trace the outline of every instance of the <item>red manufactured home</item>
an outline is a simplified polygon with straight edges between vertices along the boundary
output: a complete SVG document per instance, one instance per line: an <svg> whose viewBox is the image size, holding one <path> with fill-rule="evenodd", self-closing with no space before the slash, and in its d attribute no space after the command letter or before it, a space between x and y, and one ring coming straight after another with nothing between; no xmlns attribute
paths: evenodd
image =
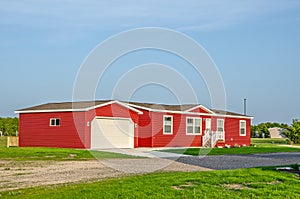
<svg viewBox="0 0 300 199"><path fill-rule="evenodd" d="M211 110L201 105L168 105L132 102L126 102L106 100L106 101L73 102L59 103L50 103L19 110L15 111L19 114L19 146L34 146L95 149L98 148L126 148L149 147L200 147L231 146L237 145L242 146L250 146L250 125L252 117L235 113L216 110Z"/></svg>

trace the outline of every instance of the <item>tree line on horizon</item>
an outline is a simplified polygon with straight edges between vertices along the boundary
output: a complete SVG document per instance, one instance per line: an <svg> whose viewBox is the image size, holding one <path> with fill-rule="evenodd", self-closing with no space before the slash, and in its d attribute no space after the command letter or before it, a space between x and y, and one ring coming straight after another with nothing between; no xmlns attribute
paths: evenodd
<svg viewBox="0 0 300 199"><path fill-rule="evenodd" d="M271 128L277 127L279 128L286 129L290 126L287 124L275 122L264 122L266 123L261 123L257 125L251 125L251 137L254 138L270 138L270 133L268 129Z"/></svg>

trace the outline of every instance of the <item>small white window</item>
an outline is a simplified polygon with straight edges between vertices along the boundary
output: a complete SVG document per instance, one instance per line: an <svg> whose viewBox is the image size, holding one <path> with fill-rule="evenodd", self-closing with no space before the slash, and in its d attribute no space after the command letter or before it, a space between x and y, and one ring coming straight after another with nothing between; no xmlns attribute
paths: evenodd
<svg viewBox="0 0 300 199"><path fill-rule="evenodd" d="M60 118L51 118L50 121L50 126L60 126Z"/></svg>
<svg viewBox="0 0 300 199"><path fill-rule="evenodd" d="M217 119L217 131L220 132L224 132L224 119Z"/></svg>
<svg viewBox="0 0 300 199"><path fill-rule="evenodd" d="M172 134L173 132L173 117L171 116L164 116L163 132L165 134Z"/></svg>
<svg viewBox="0 0 300 199"><path fill-rule="evenodd" d="M200 134L201 136L202 132L202 119L200 118L195 118L187 117L186 122L186 134Z"/></svg>
<svg viewBox="0 0 300 199"><path fill-rule="evenodd" d="M240 136L246 136L246 121L244 120L240 120Z"/></svg>

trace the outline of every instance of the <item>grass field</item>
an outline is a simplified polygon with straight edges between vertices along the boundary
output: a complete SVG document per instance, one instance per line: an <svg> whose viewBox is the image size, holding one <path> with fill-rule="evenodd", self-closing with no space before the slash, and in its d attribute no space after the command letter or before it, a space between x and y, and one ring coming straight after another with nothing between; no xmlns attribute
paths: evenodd
<svg viewBox="0 0 300 199"><path fill-rule="evenodd" d="M226 171L212 171L185 173L181 172L175 173L158 173L142 175L106 180L100 182L76 184L69 184L34 188L4 192L0 193L0 197L5 198L300 198L300 180L293 174L279 172L274 170L258 168L252 169L245 169Z"/></svg>
<svg viewBox="0 0 300 199"><path fill-rule="evenodd" d="M247 154L268 153L289 152L300 152L300 148L294 148L282 146L278 145L281 144L287 144L288 140L284 139L269 139L253 138L255 139L251 139L251 143L256 146L243 147L239 148L190 148L172 149L162 150L160 151L182 154L197 156L200 155L217 155L236 154Z"/></svg>
<svg viewBox="0 0 300 199"><path fill-rule="evenodd" d="M1 137L0 138L0 148L5 147L6 146L6 142L7 138L3 136Z"/></svg>
<svg viewBox="0 0 300 199"><path fill-rule="evenodd" d="M134 156L130 156L121 154L105 152L97 151L93 151L78 149L56 148L29 147L14 147L6 148L6 137L0 137L0 159L5 160L89 160L93 159L114 158L131 158Z"/></svg>
<svg viewBox="0 0 300 199"><path fill-rule="evenodd" d="M251 144L279 144L284 145L289 144L289 139L287 138L263 138L265 139L259 138L251 138Z"/></svg>

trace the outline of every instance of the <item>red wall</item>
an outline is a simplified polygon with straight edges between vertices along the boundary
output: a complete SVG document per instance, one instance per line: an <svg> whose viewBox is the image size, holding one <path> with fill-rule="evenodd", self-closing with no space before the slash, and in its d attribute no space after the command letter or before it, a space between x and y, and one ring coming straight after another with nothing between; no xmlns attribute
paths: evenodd
<svg viewBox="0 0 300 199"><path fill-rule="evenodd" d="M138 109L144 113L139 116L139 139L138 137L139 142L138 147L174 147L201 146L202 142L202 137L201 135L186 135L186 119L187 115L168 113L150 112L146 110ZM171 135L163 134L163 115L169 115L173 116L173 134ZM203 121L202 130L202 134L204 134L205 126ZM196 117L194 116L188 115L191 117Z"/></svg>
<svg viewBox="0 0 300 199"><path fill-rule="evenodd" d="M151 112L144 110L139 110L143 112L143 114L139 115L138 130L138 147L151 147L152 145L152 117Z"/></svg>
<svg viewBox="0 0 300 199"><path fill-rule="evenodd" d="M141 110L144 114L139 116L139 142L138 147L198 147L202 146L202 137L205 133L206 126L205 119L207 118L211 118L212 127L212 131L217 131L217 117L201 116L202 120L202 135L186 135L186 117L200 117L193 115L183 115L179 114L167 113L150 112L145 110ZM244 145L250 146L250 119L230 118L219 118L225 120L224 128L225 130L225 141L219 141L217 146L225 146L225 144L233 146L237 144L241 146ZM171 135L163 134L163 115L169 115L173 116L173 134ZM240 120L246 120L246 136L240 136L239 132L239 128Z"/></svg>
<svg viewBox="0 0 300 199"><path fill-rule="evenodd" d="M84 133L83 122L85 121L84 116L85 118L84 112L76 112L75 114L78 119L79 123L77 129L74 123L73 112L60 112L58 113L26 113L20 114L19 145L22 146L31 146L50 147L73 148L84 148ZM61 118L61 123L59 127L56 126L50 127L50 118Z"/></svg>
<svg viewBox="0 0 300 199"><path fill-rule="evenodd" d="M225 146L225 144L228 145L233 146L237 145L242 146L244 145L249 146L250 144L250 119L236 118L225 118L225 142L220 142L216 145L221 146ZM246 122L246 136L240 136L240 120L245 120Z"/></svg>
<svg viewBox="0 0 300 199"><path fill-rule="evenodd" d="M190 111L190 112L203 113L210 113L204 109L203 109L199 107L200 108L196 108Z"/></svg>
<svg viewBox="0 0 300 199"><path fill-rule="evenodd" d="M117 104L113 104L102 107L86 112L67 112L45 113L20 113L19 135L20 139L19 144L21 146L37 146L50 147L73 148L90 148L90 140L91 126L88 126L87 123L92 121L95 116L110 117L114 117L131 118L134 123L138 124L139 120L139 116L137 113ZM61 118L61 126L57 127L50 127L50 118ZM139 146L138 145L138 128L134 129L135 136L134 143L135 147Z"/></svg>
<svg viewBox="0 0 300 199"><path fill-rule="evenodd" d="M178 147L197 146L201 146L202 140L202 136L200 135L186 135L186 115L176 114L151 112L152 118L152 135L153 133L152 142L152 147ZM173 134L171 135L163 134L163 116L165 115L169 115L173 116ZM203 133L203 128L202 131Z"/></svg>

